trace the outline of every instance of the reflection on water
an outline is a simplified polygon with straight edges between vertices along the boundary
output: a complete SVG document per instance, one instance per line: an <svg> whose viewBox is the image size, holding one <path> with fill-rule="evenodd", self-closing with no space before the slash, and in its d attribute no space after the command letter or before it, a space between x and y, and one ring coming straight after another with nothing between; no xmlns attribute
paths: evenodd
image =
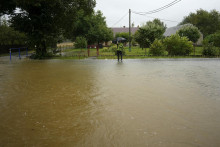
<svg viewBox="0 0 220 147"><path fill-rule="evenodd" d="M114 60L53 60L37 61L25 60L10 62L4 58L0 58L0 146L108 146L180 146L220 146L220 96L220 59L157 59L135 60L124 60L121 64Z"/></svg>

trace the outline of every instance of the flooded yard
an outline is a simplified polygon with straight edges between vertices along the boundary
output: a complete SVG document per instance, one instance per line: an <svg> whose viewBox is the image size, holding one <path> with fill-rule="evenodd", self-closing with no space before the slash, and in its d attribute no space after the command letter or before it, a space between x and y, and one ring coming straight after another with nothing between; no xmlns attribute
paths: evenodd
<svg viewBox="0 0 220 147"><path fill-rule="evenodd" d="M205 147L209 146L214 147L220 146L220 59L159 59L125 60L119 63L115 60L94 60L90 59L80 60L46 60L42 61L24 60L14 60L10 63L8 58L0 57L0 145L5 147L10 146L65 146L124 147L150 146L175 147Z"/></svg>

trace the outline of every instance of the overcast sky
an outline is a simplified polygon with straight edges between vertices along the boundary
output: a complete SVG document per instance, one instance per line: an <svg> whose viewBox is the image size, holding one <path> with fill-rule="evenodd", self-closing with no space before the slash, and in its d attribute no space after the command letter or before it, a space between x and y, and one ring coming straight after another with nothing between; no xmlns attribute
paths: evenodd
<svg viewBox="0 0 220 147"><path fill-rule="evenodd" d="M125 26L128 27L129 23L129 15L126 16L121 22L117 23L120 19L121 18L126 15L126 12L128 14L129 9L130 9L137 12L145 12L157 9L158 8L162 7L172 2L174 0L96 0L97 5L95 9L97 10L101 10L106 18L107 23L109 28L110 27L121 27ZM181 22L184 17L185 16L189 15L190 12L197 12L195 11L201 8L208 11L215 9L220 12L220 0L181 0L180 2L176 4L169 8L154 14L143 16L137 15L132 13L132 18L131 22L134 23L135 26L140 25L146 22L155 18L163 19L165 20L161 20L169 27L175 26L180 22ZM172 20L170 21L164 21L166 20ZM173 21L175 22L170 22Z"/></svg>

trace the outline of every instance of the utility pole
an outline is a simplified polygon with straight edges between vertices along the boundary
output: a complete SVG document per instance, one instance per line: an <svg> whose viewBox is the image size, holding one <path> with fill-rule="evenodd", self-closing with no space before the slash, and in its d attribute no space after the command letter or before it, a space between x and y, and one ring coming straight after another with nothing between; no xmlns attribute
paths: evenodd
<svg viewBox="0 0 220 147"><path fill-rule="evenodd" d="M131 9L129 9L129 52L131 52Z"/></svg>

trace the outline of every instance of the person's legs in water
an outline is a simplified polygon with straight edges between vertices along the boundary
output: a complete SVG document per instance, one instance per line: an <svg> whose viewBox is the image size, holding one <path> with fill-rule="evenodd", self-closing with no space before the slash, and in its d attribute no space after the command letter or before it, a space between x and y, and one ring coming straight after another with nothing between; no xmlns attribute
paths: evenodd
<svg viewBox="0 0 220 147"><path fill-rule="evenodd" d="M121 62L122 60L123 54L121 50L120 52L121 58Z"/></svg>
<svg viewBox="0 0 220 147"><path fill-rule="evenodd" d="M117 51L118 63L119 61L120 51Z"/></svg>

